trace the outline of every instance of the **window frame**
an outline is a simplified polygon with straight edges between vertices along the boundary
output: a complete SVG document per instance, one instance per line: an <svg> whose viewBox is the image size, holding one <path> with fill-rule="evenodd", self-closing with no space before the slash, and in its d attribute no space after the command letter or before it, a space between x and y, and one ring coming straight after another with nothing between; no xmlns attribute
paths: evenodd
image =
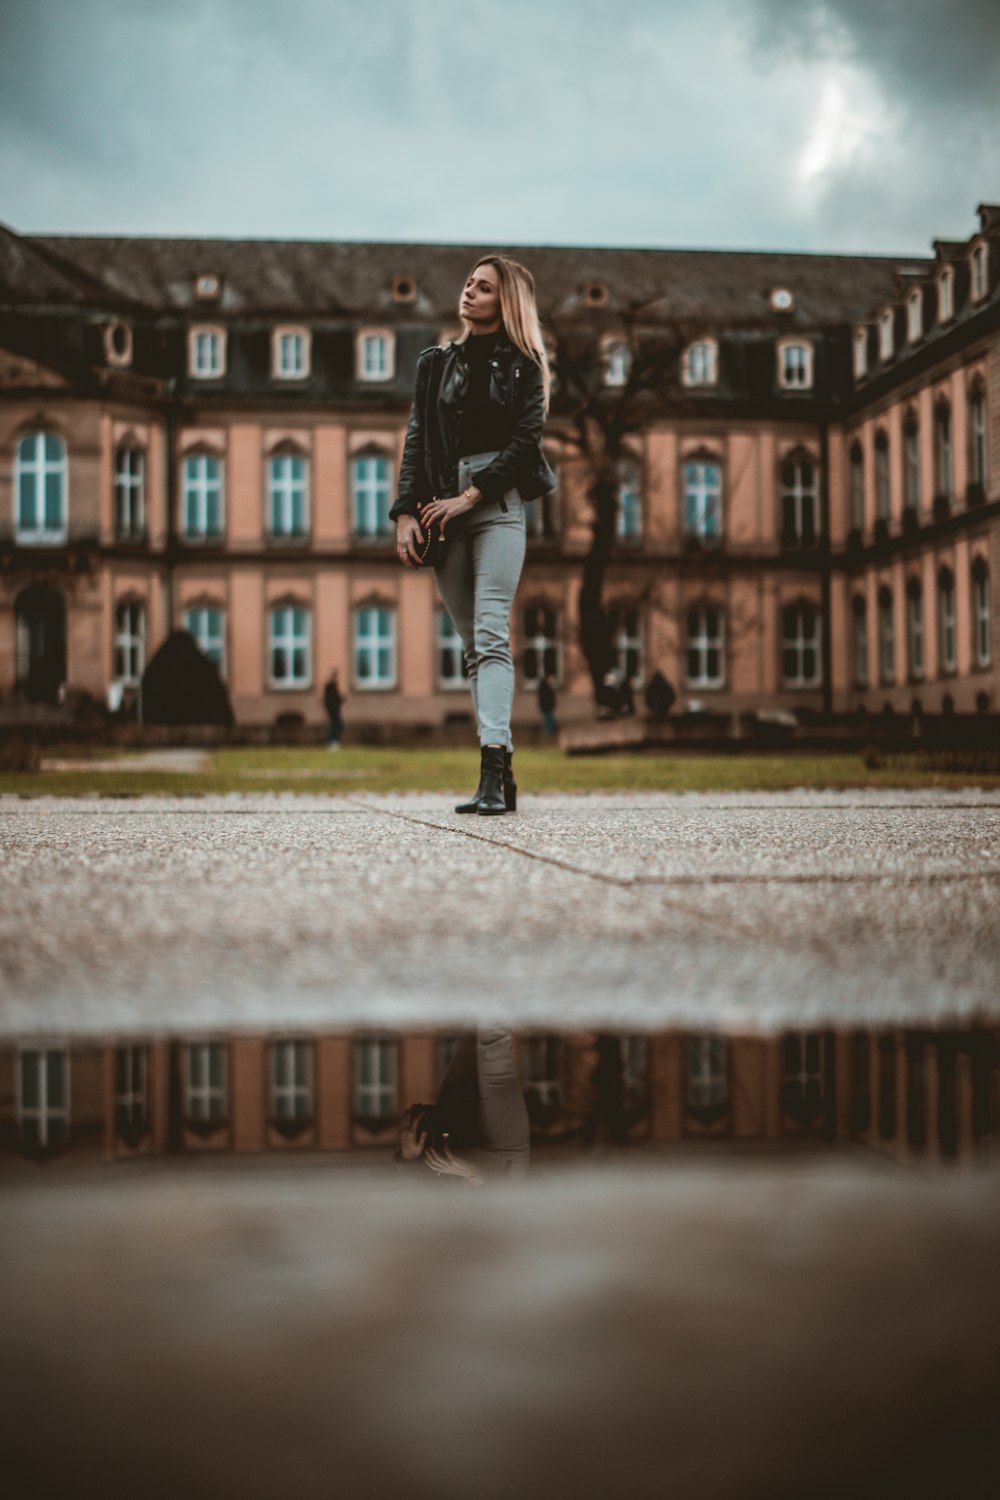
<svg viewBox="0 0 1000 1500"><path fill-rule="evenodd" d="M938 307L938 322L943 324L952 320L955 315L955 274L953 265L946 265L939 273L937 279Z"/></svg>
<svg viewBox="0 0 1000 1500"><path fill-rule="evenodd" d="M435 676L437 688L442 691L450 692L468 690L469 682L463 642L446 608L440 605L435 611ZM442 669L447 655L457 665L457 673L446 673ZM448 631L444 630L447 621Z"/></svg>
<svg viewBox="0 0 1000 1500"><path fill-rule="evenodd" d="M688 604L684 611L684 681L686 687L706 691L725 690L727 674L725 606L711 599L698 599ZM718 675L713 677L708 670L710 656L713 651L718 654ZM718 621L718 631L716 635L709 634L708 615L714 612ZM690 671L692 653L698 653L700 667L694 676ZM700 617L700 630L692 635L691 621L694 616Z"/></svg>
<svg viewBox="0 0 1000 1500"><path fill-rule="evenodd" d="M953 677L957 671L957 594L954 575L949 567L945 566L938 570L937 584L938 666L941 677Z"/></svg>
<svg viewBox="0 0 1000 1500"><path fill-rule="evenodd" d="M637 545L641 543L643 538L644 488L642 462L634 457L625 457L619 462L615 503L615 542ZM626 497L630 497L629 507L625 504ZM626 527L627 516L631 520Z"/></svg>
<svg viewBox="0 0 1000 1500"><path fill-rule="evenodd" d="M789 550L813 550L819 547L821 539L820 494L821 480L819 460L805 448L795 448L786 453L778 462L778 484L780 500L780 518L779 539L783 547ZM808 464L813 476L811 488L806 486L802 477L803 469ZM787 524L789 499L796 523L790 531ZM785 479L785 470L791 467L797 475L790 486ZM811 512L812 538L808 537L805 522L807 510Z"/></svg>
<svg viewBox="0 0 1000 1500"><path fill-rule="evenodd" d="M989 270L988 249L985 241L979 240L970 247L969 258L970 282L969 280L970 301L975 304L985 300L989 293Z"/></svg>
<svg viewBox="0 0 1000 1500"><path fill-rule="evenodd" d="M873 442L874 498L876 521L882 520L888 523L891 517L892 499L891 466L891 454L888 430L880 426L875 434Z"/></svg>
<svg viewBox="0 0 1000 1500"><path fill-rule="evenodd" d="M627 340L619 335L606 335L601 338L600 349L603 386L612 389L621 389L627 386L632 366L632 351Z"/></svg>
<svg viewBox="0 0 1000 1500"><path fill-rule="evenodd" d="M218 542L224 539L226 527L225 482L225 457L216 450L203 447L194 447L183 453L180 460L180 480L178 500L180 505L179 531L182 542L195 544ZM208 524L212 491L216 492L218 519L218 528L209 530ZM199 529L188 529L190 495L195 498ZM217 478L211 480L208 475L208 465L214 462L217 467ZM189 474L189 465L200 465L197 474Z"/></svg>
<svg viewBox="0 0 1000 1500"><path fill-rule="evenodd" d="M226 376L228 363L228 346L227 329L221 324L198 323L190 326L188 332L188 377L195 380L220 380ZM199 357L201 339L211 339L215 341L212 345L216 358L210 368L204 367Z"/></svg>
<svg viewBox="0 0 1000 1500"><path fill-rule="evenodd" d="M221 680L227 680L227 611L225 606L211 601L200 601L185 606L182 615L184 627L192 636L202 653L216 664ZM200 619L193 628L191 621L192 616L206 616L210 614L219 615L218 652L216 656L213 634L204 628L204 621Z"/></svg>
<svg viewBox="0 0 1000 1500"><path fill-rule="evenodd" d="M693 341L684 348L681 365L681 380L683 385L690 389L707 388L716 386L718 382L718 342L715 338L705 337ZM704 367L700 371L695 365L704 358Z"/></svg>
<svg viewBox="0 0 1000 1500"><path fill-rule="evenodd" d="M867 599L863 594L856 594L853 598L851 607L852 635L851 641L853 670L853 686L857 689L865 690L871 686L870 663L870 641L869 637Z"/></svg>
<svg viewBox="0 0 1000 1500"><path fill-rule="evenodd" d="M308 1037L271 1037L268 1046L268 1105L270 1122L278 1128L305 1127L315 1118L315 1083L314 1040ZM288 1059L292 1059L292 1068L287 1067ZM300 1076L300 1061L305 1063Z"/></svg>
<svg viewBox="0 0 1000 1500"><path fill-rule="evenodd" d="M862 532L866 524L866 484L864 447L857 437L851 444L848 454L849 511L852 529Z"/></svg>
<svg viewBox="0 0 1000 1500"><path fill-rule="evenodd" d="M309 455L297 446L281 445L268 454L265 461L266 523L266 537L269 542L302 542L309 540L311 525L311 467ZM301 502L302 528L275 525L280 510L282 519L293 521L297 495ZM301 478L297 480L291 472L285 477L277 473L278 465L302 464Z"/></svg>
<svg viewBox="0 0 1000 1500"><path fill-rule="evenodd" d="M147 456L146 447L126 439L117 444L114 451L113 476L115 538L122 540L142 539L146 534L146 490ZM137 472L124 472L123 460L135 460ZM131 524L123 527L122 518L124 508L128 510ZM134 519L137 510L138 522Z"/></svg>
<svg viewBox="0 0 1000 1500"><path fill-rule="evenodd" d="M302 325L278 325L272 330L271 343L271 379L286 382L300 382L308 379L311 375L311 330ZM299 367L292 369L285 368L283 360L284 342L289 339L295 339L301 354L301 363Z"/></svg>
<svg viewBox="0 0 1000 1500"><path fill-rule="evenodd" d="M970 585L972 625L973 662L976 669L988 669L992 663L992 605L989 567L980 556L973 560L970 569L971 576Z"/></svg>
<svg viewBox="0 0 1000 1500"><path fill-rule="evenodd" d="M778 386L780 390L794 392L812 391L814 387L815 350L812 341L798 336L789 336L778 340L776 345ZM802 378L790 378L792 372L788 357L794 351L802 351L803 357L801 362Z"/></svg>
<svg viewBox="0 0 1000 1500"><path fill-rule="evenodd" d="M365 384L385 384L394 380L396 371L396 340L394 332L391 328L373 325L360 328L355 337L355 380ZM374 372L369 370L366 358L366 348L368 341L377 338L383 340L385 353L384 369Z"/></svg>
<svg viewBox="0 0 1000 1500"><path fill-rule="evenodd" d="M526 602L521 611L521 686L524 690L535 691L547 674L552 676L554 686L561 687L563 679L563 666L561 636L562 612L559 606L543 599ZM551 618L552 634L541 631L528 631L528 617L532 611ZM534 652L536 664L540 669L536 675L530 675L527 669L529 652ZM554 669L550 672L546 664L551 653Z"/></svg>
<svg viewBox="0 0 1000 1500"><path fill-rule="evenodd" d="M311 605L298 599L286 599L272 602L267 608L267 686L270 691L302 691L313 686L313 655L312 642L313 626ZM285 651L289 669L288 676L280 677L274 673L275 655L277 651ZM281 631L277 630L278 616L292 616L292 629ZM303 652L303 670L299 675L294 672L296 652ZM295 628L298 613L305 617L301 633Z"/></svg>
<svg viewBox="0 0 1000 1500"><path fill-rule="evenodd" d="M624 601L611 606L609 613L610 634L617 667L622 674L623 680L627 680L633 688L638 688L644 680L645 664L645 642L644 621L640 605ZM635 670L631 674L627 670L630 654L635 662ZM634 624L634 630L628 627Z"/></svg>
<svg viewBox="0 0 1000 1500"><path fill-rule="evenodd" d="M350 455L348 463L348 484L351 512L351 541L383 543L394 535L394 524L388 517L393 502L394 476L392 456L380 449L371 448ZM379 479L364 484L358 475L359 465L368 464L384 464L386 470L384 484ZM361 526L361 501L370 508L374 518L374 529ZM384 500L384 511L379 505Z"/></svg>
<svg viewBox="0 0 1000 1500"><path fill-rule="evenodd" d="M780 679L783 689L815 689L822 685L823 668L822 655L822 625L821 612L812 600L802 598L787 601L780 605ZM801 618L811 617L814 627L814 637L810 639L801 631L793 637L787 635L786 622L796 610ZM806 678L802 670L806 656L809 651L814 652L816 668L814 677ZM794 676L786 673L786 654L793 650L799 659L799 667Z"/></svg>
<svg viewBox="0 0 1000 1500"><path fill-rule="evenodd" d="M922 471L920 447L920 432L919 419L912 409L903 421L903 502L904 510L919 511L921 504Z"/></svg>
<svg viewBox="0 0 1000 1500"><path fill-rule="evenodd" d="M894 307L887 307L880 312L878 320L878 346L880 362L887 363L895 357L895 311Z"/></svg>
<svg viewBox="0 0 1000 1500"><path fill-rule="evenodd" d="M986 390L981 378L977 377L970 383L967 394L968 471L969 483L986 488L989 470L988 429L989 428Z"/></svg>
<svg viewBox="0 0 1000 1500"><path fill-rule="evenodd" d="M378 600L356 604L352 610L352 677L354 687L360 692L381 691L393 691L398 689L398 611L396 605ZM386 618L389 623L388 635L384 637L380 629L377 633L362 632L362 618L366 614ZM361 650L375 653L372 659L376 670L366 679L358 671ZM389 651L389 674L381 673L379 657L383 650Z"/></svg>
<svg viewBox="0 0 1000 1500"><path fill-rule="evenodd" d="M680 492L682 503L682 533L686 541L697 541L700 545L719 546L724 542L724 472L721 460L710 453L695 453L681 458ZM713 500L718 528L713 531L706 529L705 524L711 515ZM718 478L714 490L703 476L711 468ZM688 470L702 471L702 480L697 484L689 481ZM696 525L688 524L693 512ZM695 502L693 507L688 503L692 496Z"/></svg>
<svg viewBox="0 0 1000 1500"><path fill-rule="evenodd" d="M923 681L926 675L926 637L923 592L920 580L912 577L906 585L906 636L908 681Z"/></svg>
<svg viewBox="0 0 1000 1500"><path fill-rule="evenodd" d="M53 427L34 427L17 435L15 450L13 497L14 540L19 545L64 545L68 537L69 481L68 447L65 438ZM29 473L33 477L35 488L35 517L41 524L21 526L21 509L22 483ZM47 480L52 475L57 476L61 518L59 526L45 525ZM60 454L57 460L49 459L45 452L49 438L59 445ZM22 448L32 438L35 442L35 457L29 461L22 458Z"/></svg>
<svg viewBox="0 0 1000 1500"><path fill-rule="evenodd" d="M935 401L933 411L933 430L935 499L951 501L954 497L954 438L951 403L946 398L942 397Z"/></svg>
<svg viewBox="0 0 1000 1500"><path fill-rule="evenodd" d="M146 601L133 594L127 594L116 601L114 609L114 628L112 681L127 687L139 687L146 665L147 617ZM139 626L138 630L133 629L130 622L128 629L121 624L123 612L136 611ZM126 670L138 661L138 670L134 672ZM121 664L124 670L118 670Z"/></svg>
<svg viewBox="0 0 1000 1500"><path fill-rule="evenodd" d="M352 1041L351 1106L353 1120L373 1133L381 1133L398 1117L400 1110L400 1044L398 1038L380 1034L356 1036ZM369 1071L367 1064L374 1059L377 1065ZM374 1076L364 1076L370 1071Z"/></svg>
<svg viewBox="0 0 1000 1500"><path fill-rule="evenodd" d="M869 331L867 325L854 327L852 339L852 370L855 381L867 377L869 366Z"/></svg>
<svg viewBox="0 0 1000 1500"><path fill-rule="evenodd" d="M211 1038L184 1042L183 1109L185 1127L208 1132L228 1128L230 1107L229 1050L226 1040ZM212 1063L214 1058L219 1058L221 1079L217 1084L212 1081ZM194 1069L195 1057L205 1065L203 1070ZM212 1104L217 1101L221 1104L219 1113L213 1112ZM195 1082L195 1071L203 1071L204 1077Z"/></svg>
<svg viewBox="0 0 1000 1500"><path fill-rule="evenodd" d="M912 345L917 343L923 338L924 332L923 305L923 290L919 287L913 287L907 294L906 302L907 324L907 340Z"/></svg>
<svg viewBox="0 0 1000 1500"><path fill-rule="evenodd" d="M46 1039L39 1042L24 1041L18 1043L16 1074L16 1113L18 1141L30 1151L47 1152L55 1150L69 1143L72 1124L72 1073L70 1047L64 1040ZM39 1102L35 1105L25 1104L25 1060L29 1055L38 1058L36 1083ZM62 1102L55 1104L49 1102L49 1069L48 1060L50 1056L58 1058L61 1078ZM24 1126L27 1118L37 1118L39 1124L38 1141L26 1141ZM62 1136L52 1139L50 1122L63 1122Z"/></svg>
<svg viewBox="0 0 1000 1500"><path fill-rule="evenodd" d="M895 612L895 602L891 588L887 585L883 585L878 589L877 602L878 675L880 686L891 686L897 683L897 674Z"/></svg>

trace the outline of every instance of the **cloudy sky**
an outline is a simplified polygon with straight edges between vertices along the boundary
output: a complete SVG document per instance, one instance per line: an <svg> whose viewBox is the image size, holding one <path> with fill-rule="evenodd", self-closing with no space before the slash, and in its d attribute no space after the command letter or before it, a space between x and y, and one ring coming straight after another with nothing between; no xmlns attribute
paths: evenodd
<svg viewBox="0 0 1000 1500"><path fill-rule="evenodd" d="M470 242L926 252L933 237L967 237L978 201L1000 201L1000 0L563 0L0 0L0 219L21 230Z"/></svg>

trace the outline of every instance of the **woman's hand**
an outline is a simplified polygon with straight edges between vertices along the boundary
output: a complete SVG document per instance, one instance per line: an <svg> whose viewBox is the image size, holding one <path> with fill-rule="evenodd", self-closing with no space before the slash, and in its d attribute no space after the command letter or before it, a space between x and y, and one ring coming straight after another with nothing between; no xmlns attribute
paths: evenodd
<svg viewBox="0 0 1000 1500"><path fill-rule="evenodd" d="M472 510L482 495L474 486L469 486L470 492L447 498L438 498L421 507L421 518L424 524L429 526L436 519L444 532L448 520Z"/></svg>
<svg viewBox="0 0 1000 1500"><path fill-rule="evenodd" d="M425 1151L427 1136L426 1130L420 1130L424 1111L408 1112L402 1118L400 1126L400 1154L403 1159L409 1161L418 1159Z"/></svg>
<svg viewBox="0 0 1000 1500"><path fill-rule="evenodd" d="M472 1186L477 1187L482 1186L484 1179L472 1164L454 1155L446 1144L440 1153L430 1146L426 1149L425 1160L437 1176L453 1176L465 1179Z"/></svg>
<svg viewBox="0 0 1000 1500"><path fill-rule="evenodd" d="M397 554L405 567L416 568L423 566L415 549L416 545L424 543L424 535L417 517L405 514L398 517L396 524L396 542Z"/></svg>

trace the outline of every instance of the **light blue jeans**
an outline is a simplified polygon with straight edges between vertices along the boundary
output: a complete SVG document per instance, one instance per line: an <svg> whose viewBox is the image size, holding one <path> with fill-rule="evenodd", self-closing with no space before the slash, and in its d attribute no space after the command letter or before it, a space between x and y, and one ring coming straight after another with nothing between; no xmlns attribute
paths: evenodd
<svg viewBox="0 0 1000 1500"><path fill-rule="evenodd" d="M481 746L493 743L514 750L510 727L515 681L509 626L510 614L525 559L526 529L524 504L515 486L500 501L483 499L461 519L449 538L444 564L435 570L439 594L461 639ZM458 467L459 493L475 481L475 472L484 468L497 456L497 451L462 457Z"/></svg>

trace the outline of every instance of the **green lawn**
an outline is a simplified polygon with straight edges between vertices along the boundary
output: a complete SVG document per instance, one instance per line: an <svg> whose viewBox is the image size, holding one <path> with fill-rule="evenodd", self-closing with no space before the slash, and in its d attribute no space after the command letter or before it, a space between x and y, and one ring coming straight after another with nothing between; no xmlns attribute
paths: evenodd
<svg viewBox="0 0 1000 1500"><path fill-rule="evenodd" d="M474 749L345 748L335 753L322 748L221 748L207 753L207 770L193 775L149 768L141 771L90 768L63 772L0 773L0 792L25 796L101 794L114 797L155 794L196 795L241 792L331 793L416 791L468 795L476 785L479 761ZM515 772L524 792L755 790L795 788L1000 786L1000 775L929 771L910 756L894 756L889 766L870 770L858 755L754 755L718 756L630 754L569 758L553 748L528 748L516 751ZM93 759L107 764L121 757L120 751ZM46 750L46 757L74 752Z"/></svg>

